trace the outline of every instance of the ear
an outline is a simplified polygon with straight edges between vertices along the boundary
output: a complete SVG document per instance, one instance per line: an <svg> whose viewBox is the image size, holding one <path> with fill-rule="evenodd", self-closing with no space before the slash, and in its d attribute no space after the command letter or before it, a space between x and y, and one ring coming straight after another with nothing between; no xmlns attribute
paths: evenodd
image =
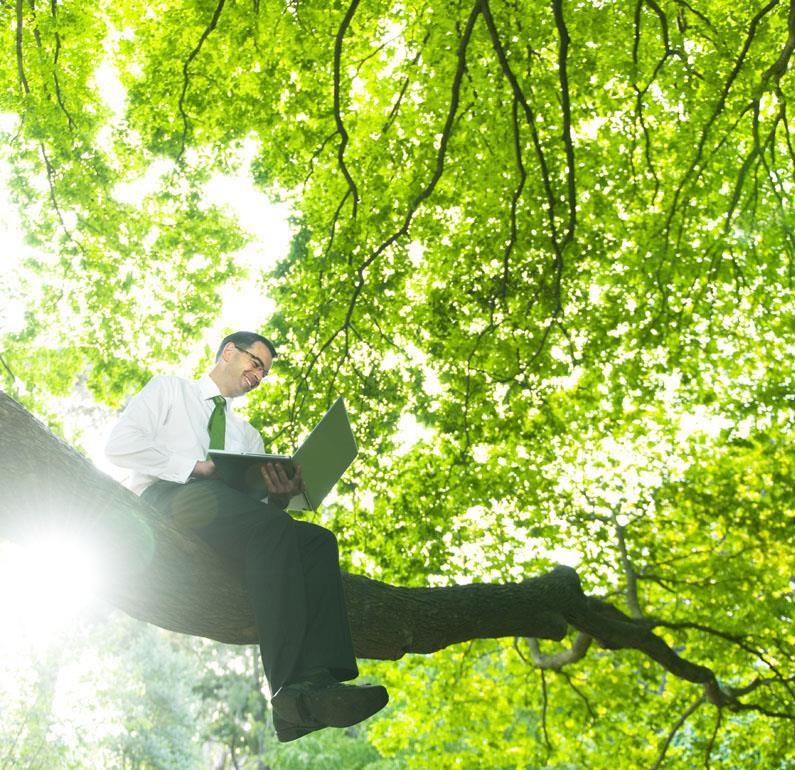
<svg viewBox="0 0 795 770"><path fill-rule="evenodd" d="M236 348L233 342L228 342L224 347L221 356L221 360L228 362L234 354L236 350Z"/></svg>

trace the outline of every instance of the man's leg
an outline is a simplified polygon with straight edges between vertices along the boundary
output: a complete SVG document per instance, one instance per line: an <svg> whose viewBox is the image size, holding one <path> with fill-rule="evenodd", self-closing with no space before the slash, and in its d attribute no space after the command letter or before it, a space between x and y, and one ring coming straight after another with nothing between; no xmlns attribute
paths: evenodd
<svg viewBox="0 0 795 770"><path fill-rule="evenodd" d="M283 741L293 740L324 726L348 726L365 719L387 704L388 694L382 686L346 686L339 683L357 675L339 567L336 537L322 527L293 519L279 508L255 500L214 480L180 485L159 481L142 495L143 499L164 512L175 525L194 529L245 582L256 619L263 662L271 690L274 721L278 737Z"/></svg>
<svg viewBox="0 0 795 770"><path fill-rule="evenodd" d="M306 522L295 520L283 513L289 523L287 532L282 536L291 541L290 546L296 563L291 567L300 574L302 579L290 587L292 597L297 590L303 589L303 595L296 598L293 603L304 606L303 636L297 646L299 651L291 669L275 667L271 677L273 693L286 682L318 668L327 669L339 681L355 678L358 673L348 621L339 565L339 555L335 536L328 529ZM259 540L272 538L270 528L257 533L250 542L246 567L248 572L247 585L258 586L271 586L273 579L267 546ZM274 655L274 660L286 660L286 655ZM287 596L288 586L281 590ZM266 609L266 617L273 613ZM291 611L292 604L285 609Z"/></svg>
<svg viewBox="0 0 795 770"><path fill-rule="evenodd" d="M329 670L338 681L355 678L358 674L349 627L339 567L336 539L330 531L310 523L293 520L288 514L271 505L268 514L251 527L245 547L245 581L257 622L263 661L272 693L276 693L284 684L310 670L321 668ZM211 525L198 532L211 543L221 526Z"/></svg>
<svg viewBox="0 0 795 770"><path fill-rule="evenodd" d="M339 565L339 557L336 539L330 531L308 522L294 521L294 529L297 534L306 594L307 618L305 636L301 645L301 651L292 673L283 686L273 692L272 703L274 725L279 741L290 741L326 726L347 727L368 718L386 705L388 698L387 690L380 685L348 686L339 683L358 675L350 633Z"/></svg>
<svg viewBox="0 0 795 770"><path fill-rule="evenodd" d="M310 523L297 521L277 507L251 498L215 480L202 480L183 485L157 481L142 497L164 513L175 526L192 529L220 555L228 566L244 580L256 620L263 663L271 692L275 692L289 680L294 671L326 667L340 680L354 678L358 672L353 651L339 569L336 540L331 532Z"/></svg>

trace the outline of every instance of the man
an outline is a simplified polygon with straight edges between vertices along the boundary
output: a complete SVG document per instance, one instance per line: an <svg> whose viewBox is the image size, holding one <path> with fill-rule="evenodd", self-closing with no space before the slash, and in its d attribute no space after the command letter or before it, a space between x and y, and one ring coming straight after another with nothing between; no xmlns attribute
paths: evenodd
<svg viewBox="0 0 795 770"><path fill-rule="evenodd" d="M263 465L261 470L269 495L263 502L230 487L218 478L214 464L208 457L208 448L263 453L263 441L257 430L230 410L228 400L244 395L260 385L269 372L278 352L267 338L251 332L235 332L222 340L213 370L196 382L169 376L155 376L128 404L110 436L105 452L113 463L131 470L130 487L176 525L191 528L216 551L245 584L256 620L263 663L271 692L274 724L279 741L290 741L325 726L350 726L372 715L386 704L389 696L382 686L356 686L340 684L358 675L349 628L339 567L336 539L330 531L311 523L294 519L284 510L291 497L303 487L299 468L291 480L280 464Z"/></svg>

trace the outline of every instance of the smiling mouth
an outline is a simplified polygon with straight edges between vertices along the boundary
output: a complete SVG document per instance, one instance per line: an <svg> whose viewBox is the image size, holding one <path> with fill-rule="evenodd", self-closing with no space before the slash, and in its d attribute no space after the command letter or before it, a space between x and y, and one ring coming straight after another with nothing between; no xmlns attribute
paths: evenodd
<svg viewBox="0 0 795 770"><path fill-rule="evenodd" d="M243 376L250 389L254 389L257 385L257 381L252 379L248 374L244 374Z"/></svg>

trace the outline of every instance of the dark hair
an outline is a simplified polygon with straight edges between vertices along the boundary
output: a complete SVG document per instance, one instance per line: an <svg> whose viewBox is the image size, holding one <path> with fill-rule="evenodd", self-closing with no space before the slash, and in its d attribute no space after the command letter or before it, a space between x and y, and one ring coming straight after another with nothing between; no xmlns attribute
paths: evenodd
<svg viewBox="0 0 795 770"><path fill-rule="evenodd" d="M235 345L247 350L250 347L257 342L263 343L268 349L274 359L278 357L274 344L269 340L263 336L253 332L243 331L239 331L228 335L221 342L216 355L216 361L220 360L224 347L231 342Z"/></svg>

